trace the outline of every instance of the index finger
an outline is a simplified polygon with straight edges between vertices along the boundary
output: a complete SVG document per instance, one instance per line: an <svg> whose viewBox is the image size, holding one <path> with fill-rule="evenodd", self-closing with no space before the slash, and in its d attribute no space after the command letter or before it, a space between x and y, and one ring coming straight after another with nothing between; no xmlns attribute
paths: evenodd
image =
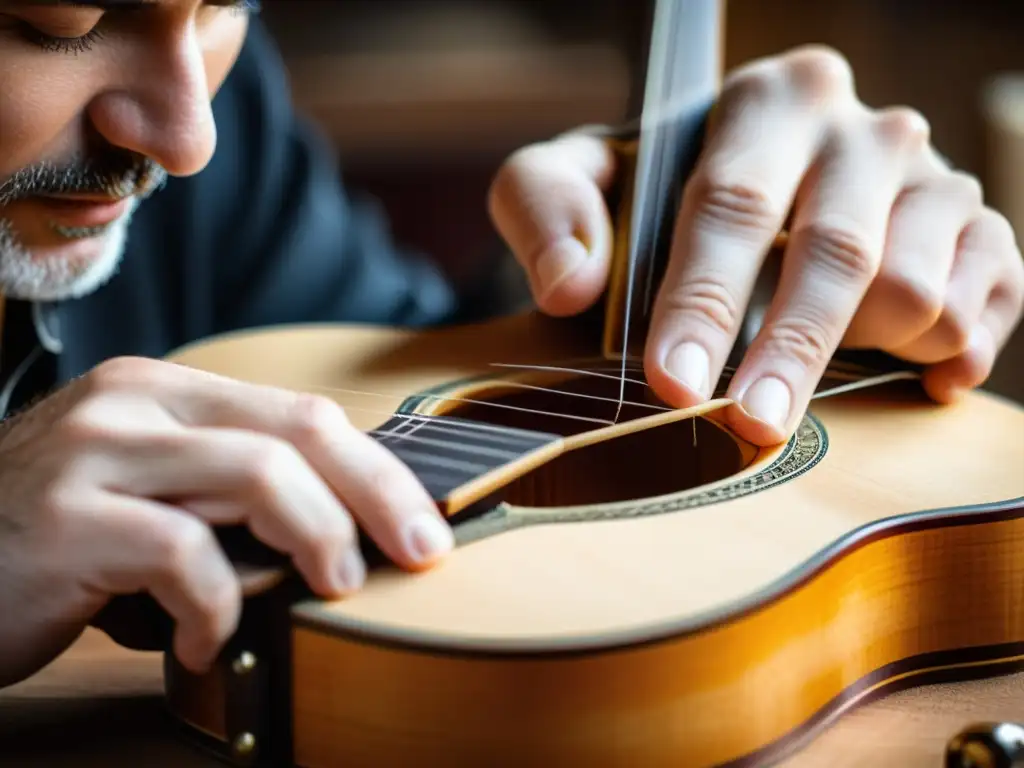
<svg viewBox="0 0 1024 768"><path fill-rule="evenodd" d="M453 532L429 494L412 470L386 447L351 424L340 405L328 398L242 382L182 367L182 389L164 399L179 419L196 426L257 430L292 444L331 488L391 561L410 569L427 568L454 546Z"/></svg>
<svg viewBox="0 0 1024 768"><path fill-rule="evenodd" d="M669 265L654 305L645 355L645 373L660 398L678 407L690 406L710 397L738 335L763 260L783 224L802 179L813 160L820 139L822 119L814 110L800 108L778 94L785 85L767 80L765 86L737 96L734 104L723 105L718 124L685 189L680 214L675 228Z"/></svg>

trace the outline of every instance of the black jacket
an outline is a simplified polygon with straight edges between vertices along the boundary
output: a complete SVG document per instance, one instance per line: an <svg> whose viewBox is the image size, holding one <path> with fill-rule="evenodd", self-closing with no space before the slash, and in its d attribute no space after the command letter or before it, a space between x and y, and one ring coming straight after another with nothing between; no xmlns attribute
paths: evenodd
<svg viewBox="0 0 1024 768"><path fill-rule="evenodd" d="M231 329L306 321L374 322L418 326L450 320L458 305L453 290L427 260L401 253L389 236L383 214L373 202L356 201L343 187L333 147L293 112L284 67L267 32L254 21L235 67L212 102L219 140L211 163L194 177L174 179L138 208L130 228L122 267L113 280L86 298L35 308L23 302L8 300L0 358L0 388L28 356L35 355L26 375L19 375L7 413L108 358L125 355L160 357L184 343ZM40 319L52 330L53 340L39 330Z"/></svg>

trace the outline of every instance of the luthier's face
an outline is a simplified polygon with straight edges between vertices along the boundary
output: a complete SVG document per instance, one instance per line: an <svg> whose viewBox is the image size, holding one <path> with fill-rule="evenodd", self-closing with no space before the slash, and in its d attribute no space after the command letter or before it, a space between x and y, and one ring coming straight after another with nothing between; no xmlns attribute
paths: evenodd
<svg viewBox="0 0 1024 768"><path fill-rule="evenodd" d="M256 4L245 0L92 0L73 3L56 0L0 0L0 293L13 298L52 300L83 295L105 282L117 270L133 210L169 176L188 176L203 170L213 154L217 138L210 103L237 58L247 30L247 16Z"/></svg>

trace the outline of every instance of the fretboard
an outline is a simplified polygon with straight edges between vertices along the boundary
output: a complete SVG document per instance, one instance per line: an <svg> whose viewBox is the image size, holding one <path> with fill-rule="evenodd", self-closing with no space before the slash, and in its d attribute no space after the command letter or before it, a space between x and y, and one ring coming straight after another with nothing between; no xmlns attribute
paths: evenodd
<svg viewBox="0 0 1024 768"><path fill-rule="evenodd" d="M435 501L443 501L456 489L490 472L515 462L537 450L562 439L560 435L512 428L452 417L419 416L411 414L395 416L369 434L383 444L411 469Z"/></svg>

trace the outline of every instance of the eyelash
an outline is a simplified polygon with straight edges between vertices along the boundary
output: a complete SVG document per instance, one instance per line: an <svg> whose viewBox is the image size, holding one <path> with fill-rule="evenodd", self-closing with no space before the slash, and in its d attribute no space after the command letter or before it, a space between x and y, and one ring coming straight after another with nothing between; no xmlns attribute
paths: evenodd
<svg viewBox="0 0 1024 768"><path fill-rule="evenodd" d="M69 38L47 35L31 25L23 24L23 33L30 42L49 52L73 54L81 53L90 50L95 42L102 38L102 33L97 27L82 36ZM232 12L247 15L257 15L261 9L261 0L232 0L231 4L223 7Z"/></svg>

